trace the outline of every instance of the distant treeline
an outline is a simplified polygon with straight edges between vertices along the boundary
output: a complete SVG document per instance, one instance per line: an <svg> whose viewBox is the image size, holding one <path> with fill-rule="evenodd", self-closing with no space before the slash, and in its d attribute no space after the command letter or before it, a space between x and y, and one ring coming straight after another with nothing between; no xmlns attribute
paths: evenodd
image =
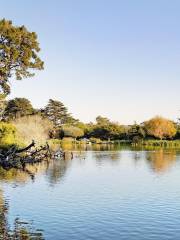
<svg viewBox="0 0 180 240"><path fill-rule="evenodd" d="M11 92L11 87L10 83L12 79L22 80L21 79L34 76L34 70L43 70L44 64L39 55L40 49L37 34L34 32L30 32L24 25L20 26L16 26L10 20L2 19L0 21L0 47L1 45L0 58L1 61L0 66L0 145L6 145L5 146L14 144L21 145L28 143L33 139L40 143L50 138L53 139L60 139L68 137L75 139L91 139L91 142L98 142L103 140L107 141L118 140L125 140L129 142L137 142L148 139L155 140L153 139L167 140L180 139L180 126L179 122L172 122L172 121L158 116L151 119L140 124L135 123L132 125L124 125L110 121L107 117L98 116L95 123L84 123L74 118L68 111L62 102L50 99L47 105L41 109L35 109L27 98L17 98L7 101L6 98Z"/></svg>
<svg viewBox="0 0 180 240"><path fill-rule="evenodd" d="M157 116L140 124L135 123L131 125L122 125L116 122L111 122L107 117L98 116L95 123L84 123L73 117L69 112L66 106L60 101L50 99L47 105L41 109L35 109L27 98L16 98L8 101L2 98L0 102L0 134L0 143L9 144L16 141L27 142L34 138L39 140L40 142L48 138L55 139L61 139L65 137L70 137L76 139L90 139L96 142L103 140L107 141L118 140L125 140L137 143L142 140L152 140L156 139L163 140L161 139L167 140L180 139L180 125L178 121L176 122Z"/></svg>

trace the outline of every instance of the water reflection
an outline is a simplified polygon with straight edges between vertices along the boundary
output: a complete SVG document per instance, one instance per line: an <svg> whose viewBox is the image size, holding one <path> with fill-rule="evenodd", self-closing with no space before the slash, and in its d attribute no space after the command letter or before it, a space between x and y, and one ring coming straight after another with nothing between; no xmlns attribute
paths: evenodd
<svg viewBox="0 0 180 240"><path fill-rule="evenodd" d="M175 163L176 159L177 152L174 150L168 151L163 151L163 149L159 149L161 150L146 152L146 158L149 165L152 169L154 171L158 173L159 172L164 172L168 170Z"/></svg>
<svg viewBox="0 0 180 240"><path fill-rule="evenodd" d="M123 149L123 150L132 148L130 147L132 146L127 145L111 144L78 144L66 143L62 143L61 147L66 151L114 151ZM59 145L57 146L56 147L57 150Z"/></svg>
<svg viewBox="0 0 180 240"><path fill-rule="evenodd" d="M111 152L105 151L101 151L103 152L93 152L93 158L96 160L96 164L99 165L104 165L106 163L114 164L118 164L120 160L121 156L120 151L109 151Z"/></svg>
<svg viewBox="0 0 180 240"><path fill-rule="evenodd" d="M5 170L0 167L0 182L7 182L19 184L25 184L29 181L35 181L36 177L42 174L46 176L46 178L51 185L53 185L63 180L67 172L71 167L73 161L79 164L85 164L87 158L88 152L81 150L73 152L73 160L71 151L67 151L64 159L53 160L49 162L45 161L40 163L34 164L30 164L26 165L26 171L22 171L17 169ZM133 151L129 151L135 164L140 161L145 161L148 167L155 172L158 173L166 171L176 162L177 156L180 152L179 150L168 150L160 149L152 151L140 151L133 149ZM95 160L97 165L103 165L107 163L115 164L119 164L122 157L122 153L125 153L121 149L117 150L113 150L107 151L107 148L104 147L101 151L95 150L97 151L91 151L92 157L92 161Z"/></svg>
<svg viewBox="0 0 180 240"><path fill-rule="evenodd" d="M34 181L36 177L42 173L47 175L47 178L51 185L55 184L61 179L62 179L67 169L70 164L70 161L67 157L63 160L59 161L43 162L31 165L30 164L26 166L26 171L22 171L15 169L6 170L0 167L0 182L13 183L19 185L25 184L30 181ZM32 239L35 240L39 240L44 239L43 236L42 231L34 229L32 224L22 221L18 217L14 221L14 225L13 229L9 229L8 220L7 222L8 216L8 204L4 201L2 191L0 191L0 240L28 240Z"/></svg>
<svg viewBox="0 0 180 240"><path fill-rule="evenodd" d="M62 180L63 180L64 177L68 168L70 167L71 163L71 159L64 159L60 160L56 160L52 162L49 166L49 168L48 168L46 173L48 180L51 185L53 185L57 183Z"/></svg>
<svg viewBox="0 0 180 240"><path fill-rule="evenodd" d="M15 183L19 185L20 184L25 184L30 181L35 181L38 176L42 174L47 176L47 178L50 184L54 184L62 180L67 170L70 166L72 162L72 159L70 159L64 158L66 159L57 160L53 160L49 162L43 162L35 164L27 164L26 167L26 171L15 169L6 170L0 167L0 181L3 182Z"/></svg>
<svg viewBox="0 0 180 240"><path fill-rule="evenodd" d="M50 223L53 230L53 221L56 221L57 232L59 231L58 224L69 223L71 217L75 217L79 210L82 212L86 205L82 205L87 202L87 206L88 210L89 199L93 196L92 201L93 203L101 189L105 195L105 204L111 207L116 206L116 203L108 205L109 198L113 202L116 198L111 198L112 195L118 197L117 205L119 205L123 191L125 195L126 199L123 203L126 207L127 200L134 190L127 190L127 195L123 184L121 187L121 182L127 181L127 189L129 180L131 182L130 187L132 186L131 177L135 173L133 184L137 178L141 178L140 173L144 173L147 178L151 175L154 176L153 172L158 175L171 169L178 161L180 154L180 150L168 149L155 149L148 151L144 149L129 149L110 145L108 146L96 145L92 151L88 151L87 147L92 150L92 146L80 147L78 146L73 153L73 160L71 152L72 150L66 152L64 159L59 159L48 162L43 162L26 166L26 171L21 171L16 169L12 169L8 171L0 168L0 182L6 186L14 184L18 185L27 185L33 181L33 185L29 184L31 187L35 186L47 196L47 205L45 199L38 200L43 202L44 206L49 206L37 210L38 214L41 210L42 218L39 222L44 221L43 216L47 217L46 222L49 216L52 222ZM9 207L7 203L3 198L2 190L0 192L0 239L43 239L43 235L41 231L35 230L31 224L13 218L14 224L13 228L9 229L8 221ZM72 185L71 191L66 192L66 187L62 187L68 173L70 169L75 170L71 176L73 180L68 182ZM47 181L52 189L54 199L55 197L55 203L53 200L48 194L49 188L46 189ZM80 190L76 192L77 185L83 183L87 185L87 189L82 187L83 195ZM119 179L123 181L118 181L118 188L115 180L112 184L113 188L108 185L112 181L107 181L107 179L113 180L113 174L115 174L114 180L115 179ZM97 185L96 177L105 173L109 174L102 178L97 178L99 181L102 179L101 185ZM99 172L97 166L109 166L103 171ZM28 188L26 193L30 195L24 197L25 199L31 197L32 192ZM136 165L136 169L141 166L141 172L135 172L134 168L133 164ZM76 208L71 210L76 214L71 214L69 207L73 207L77 201ZM95 184L91 184L93 177L95 175ZM45 231L48 229L47 225L42 225ZM146 189L149 183L147 182L143 189ZM78 209L79 203L80 203L82 208ZM37 185L40 178L40 186ZM78 171L76 172L76 168L74 166L78 167ZM74 224L78 221L75 218ZM62 206L64 203L64 213ZM125 209L123 204L121 209ZM101 213L99 213L100 219L101 221ZM114 167L109 168L110 164ZM77 194L76 202L74 199ZM147 175L147 169L150 170ZM115 192L111 192L112 188ZM89 196L84 198L81 196ZM16 201L16 197L12 200ZM115 168L119 171L114 171ZM155 185L154 184L152 188L153 190ZM139 186L139 191L142 189ZM144 195L141 193L140 197ZM47 208L52 209L48 211ZM63 220L63 213L65 217ZM53 209L56 210L52 213ZM80 180L78 182L78 176ZM34 220L36 223L36 217ZM85 210L82 215L86 212ZM136 185L141 186L141 184ZM46 211L48 212L46 216ZM58 213L56 217L56 212Z"/></svg>
<svg viewBox="0 0 180 240"><path fill-rule="evenodd" d="M0 240L32 240L30 239L37 240L43 240L43 231L41 230L36 230L33 226L33 225L26 222L21 221L18 217L14 221L14 225L13 229L10 228L8 222L8 211L9 207L7 202L4 200L2 191L0 189Z"/></svg>

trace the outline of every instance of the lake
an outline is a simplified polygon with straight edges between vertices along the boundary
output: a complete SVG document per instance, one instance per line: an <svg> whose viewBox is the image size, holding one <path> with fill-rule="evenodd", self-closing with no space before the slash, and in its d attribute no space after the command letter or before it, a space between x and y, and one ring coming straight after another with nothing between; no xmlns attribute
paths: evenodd
<svg viewBox="0 0 180 240"><path fill-rule="evenodd" d="M120 240L126 239L128 240L155 239L159 240L170 239L180 239L180 189L179 185L180 181L180 150L159 149L155 150L119 149L114 149L110 147L97 150L75 151L73 159L67 154L66 160L57 160L49 162L43 162L32 166L28 166L28 172L23 172L12 170L7 172L1 169L0 174L0 205L6 204L6 210L5 217L8 222L9 231L16 227L17 222L29 230L32 234L32 240L35 232L40 239L65 240Z"/></svg>

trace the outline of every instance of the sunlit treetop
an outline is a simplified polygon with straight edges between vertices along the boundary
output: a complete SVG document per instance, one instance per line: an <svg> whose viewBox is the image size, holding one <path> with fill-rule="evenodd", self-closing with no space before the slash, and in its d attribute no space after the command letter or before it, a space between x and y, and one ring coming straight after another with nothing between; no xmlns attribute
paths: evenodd
<svg viewBox="0 0 180 240"><path fill-rule="evenodd" d="M37 34L34 32L29 32L25 26L14 26L11 21L3 19L0 22L0 94L4 94L6 95L10 93L10 89L9 80L14 75L17 80L21 80L22 78L35 76L32 70L43 70L43 62L38 55L39 50L40 52L39 44L37 40Z"/></svg>
<svg viewBox="0 0 180 240"><path fill-rule="evenodd" d="M144 125L146 132L147 130L147 134L154 137L162 140L163 139L168 139L166 138L172 139L175 135L177 130L176 129L174 122L171 121L171 120L158 116L156 116L148 121L144 122Z"/></svg>

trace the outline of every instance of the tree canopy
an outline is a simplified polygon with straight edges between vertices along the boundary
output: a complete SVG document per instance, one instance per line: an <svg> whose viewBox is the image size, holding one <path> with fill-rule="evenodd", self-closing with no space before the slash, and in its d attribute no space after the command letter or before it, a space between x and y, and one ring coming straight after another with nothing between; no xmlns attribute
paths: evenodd
<svg viewBox="0 0 180 240"><path fill-rule="evenodd" d="M103 139L116 139L120 138L122 133L123 133L124 129L120 124L113 122L111 122L108 118L100 116L99 115L96 119L96 124L91 126L89 130L88 136Z"/></svg>
<svg viewBox="0 0 180 240"><path fill-rule="evenodd" d="M175 124L171 121L165 118L164 118L157 116L144 123L145 130L147 131L147 134L156 138L162 139L167 138L171 138L175 136L176 132Z"/></svg>
<svg viewBox="0 0 180 240"><path fill-rule="evenodd" d="M140 125L135 122L133 125L129 126L127 134L128 135L128 139L133 141L134 142L141 140L146 137L146 132L144 128L143 124L140 124Z"/></svg>
<svg viewBox="0 0 180 240"><path fill-rule="evenodd" d="M70 137L75 138L82 137L84 135L84 131L81 129L77 127L73 126L63 126L62 129L64 137Z"/></svg>
<svg viewBox="0 0 180 240"><path fill-rule="evenodd" d="M31 103L28 99L24 98L14 98L16 99L9 100L7 103L6 107L4 111L4 116L3 116L5 120L10 120L24 116L30 115L34 113L35 110L33 108Z"/></svg>
<svg viewBox="0 0 180 240"><path fill-rule="evenodd" d="M100 116L97 116L96 119L96 123L99 125L107 125L111 122L110 121L108 118Z"/></svg>
<svg viewBox="0 0 180 240"><path fill-rule="evenodd" d="M37 34L34 32L29 32L25 26L14 26L11 21L3 19L0 22L0 93L6 95L10 93L9 79L14 75L17 80L20 80L25 77L30 77L35 74L30 70L36 69L40 70L43 69L43 63L38 55L39 50L40 52L39 44L37 40Z"/></svg>
<svg viewBox="0 0 180 240"><path fill-rule="evenodd" d="M54 126L57 128L64 124L70 123L71 124L75 121L77 121L70 115L72 114L68 113L68 109L66 108L62 102L56 100L50 99L47 105L43 110L44 114L49 120L53 122Z"/></svg>

